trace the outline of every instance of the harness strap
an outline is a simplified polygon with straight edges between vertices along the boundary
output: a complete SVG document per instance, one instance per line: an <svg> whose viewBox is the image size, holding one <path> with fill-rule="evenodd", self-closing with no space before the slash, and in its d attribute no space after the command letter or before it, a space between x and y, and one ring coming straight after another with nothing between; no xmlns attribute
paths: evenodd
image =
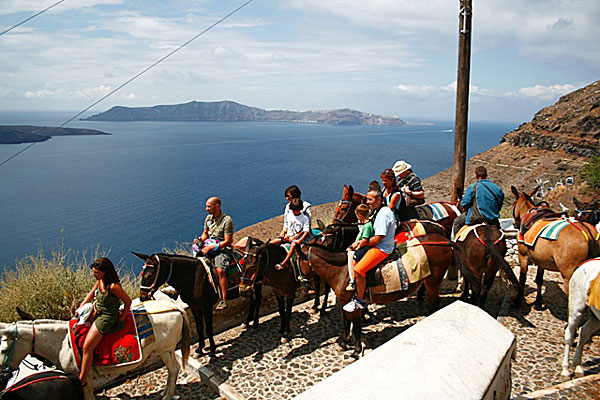
<svg viewBox="0 0 600 400"><path fill-rule="evenodd" d="M477 228L476 226L473 230L476 237L479 241L479 242L483 244L484 247L488 247L487 246L483 240L482 240L477 232ZM504 237L504 232L501 230L500 229L501 234L500 238L495 241L493 245L497 245Z"/></svg>
<svg viewBox="0 0 600 400"><path fill-rule="evenodd" d="M36 379L22 384L17 384L7 388L1 392L3 394L12 392L20 389L35 383L56 379L70 379L65 375L63 375L58 372L56 373L59 375L54 376L39 378Z"/></svg>

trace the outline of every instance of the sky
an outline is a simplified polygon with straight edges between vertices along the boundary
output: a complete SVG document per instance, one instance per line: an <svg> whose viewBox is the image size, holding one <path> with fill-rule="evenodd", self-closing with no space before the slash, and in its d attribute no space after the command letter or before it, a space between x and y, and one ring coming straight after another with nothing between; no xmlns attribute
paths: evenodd
<svg viewBox="0 0 600 400"><path fill-rule="evenodd" d="M267 109L314 110L348 108L417 121L454 119L456 92L459 0L254 0L239 11L91 109L98 113L117 105L135 107L202 101L230 100ZM246 0L68 0L0 37L0 111L81 111L246 2ZM470 120L528 122L540 108L553 104L562 95L600 79L600 0L473 0L470 111ZM0 0L0 32L58 1L56 0Z"/></svg>

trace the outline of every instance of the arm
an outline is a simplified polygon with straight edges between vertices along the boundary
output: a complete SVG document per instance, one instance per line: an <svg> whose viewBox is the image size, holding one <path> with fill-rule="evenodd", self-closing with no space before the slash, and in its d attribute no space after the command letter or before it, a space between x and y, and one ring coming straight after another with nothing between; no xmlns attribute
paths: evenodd
<svg viewBox="0 0 600 400"><path fill-rule="evenodd" d="M399 193L395 193L391 196L390 200L390 204L389 202L388 207L393 211L400 200L400 195Z"/></svg>
<svg viewBox="0 0 600 400"><path fill-rule="evenodd" d="M420 199L424 198L424 191L412 191L406 184L402 189L404 193L413 198Z"/></svg>
<svg viewBox="0 0 600 400"><path fill-rule="evenodd" d="M300 243L304 241L308 234L308 231L305 231L301 233L300 236L295 239L295 242Z"/></svg>
<svg viewBox="0 0 600 400"><path fill-rule="evenodd" d="M373 246L373 247L377 245L381 242L384 237L385 236L377 235L366 240L365 246Z"/></svg>
<svg viewBox="0 0 600 400"><path fill-rule="evenodd" d="M98 286L98 282L96 282L92 289L86 296L82 302L79 307L80 308L85 304L90 302L94 299L95 291L97 290Z"/></svg>
<svg viewBox="0 0 600 400"><path fill-rule="evenodd" d="M111 292L117 296L124 304L124 310L120 313L119 318L120 321L126 320L125 319L130 310L131 300L130 298L119 283L113 283L110 288Z"/></svg>

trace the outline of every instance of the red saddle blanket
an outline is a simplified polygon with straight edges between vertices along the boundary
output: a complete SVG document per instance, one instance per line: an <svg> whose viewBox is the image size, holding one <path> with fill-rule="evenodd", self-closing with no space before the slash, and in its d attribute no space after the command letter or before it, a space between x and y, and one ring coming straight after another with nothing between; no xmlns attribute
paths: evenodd
<svg viewBox="0 0 600 400"><path fill-rule="evenodd" d="M142 350L141 345L132 313L129 313L125 320L125 324L123 328L115 332L105 335L97 346L94 352L94 366L120 366L130 364L141 361L142 357ZM69 321L69 332L70 340L77 365L81 366L82 350L85 338L91 326L85 325L77 325L77 319L73 319Z"/></svg>

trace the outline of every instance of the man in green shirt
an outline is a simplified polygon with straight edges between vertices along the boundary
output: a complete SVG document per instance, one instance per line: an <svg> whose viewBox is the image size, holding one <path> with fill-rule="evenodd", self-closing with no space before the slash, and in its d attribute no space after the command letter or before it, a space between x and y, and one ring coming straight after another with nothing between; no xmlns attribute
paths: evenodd
<svg viewBox="0 0 600 400"><path fill-rule="evenodd" d="M197 242L201 253L212 260L218 275L220 288L222 293L222 298L215 309L220 310L227 308L227 270L233 259L231 248L234 230L233 222L231 217L221 211L221 200L217 197L210 197L206 203L206 210L208 213L204 223L204 229L202 234Z"/></svg>

